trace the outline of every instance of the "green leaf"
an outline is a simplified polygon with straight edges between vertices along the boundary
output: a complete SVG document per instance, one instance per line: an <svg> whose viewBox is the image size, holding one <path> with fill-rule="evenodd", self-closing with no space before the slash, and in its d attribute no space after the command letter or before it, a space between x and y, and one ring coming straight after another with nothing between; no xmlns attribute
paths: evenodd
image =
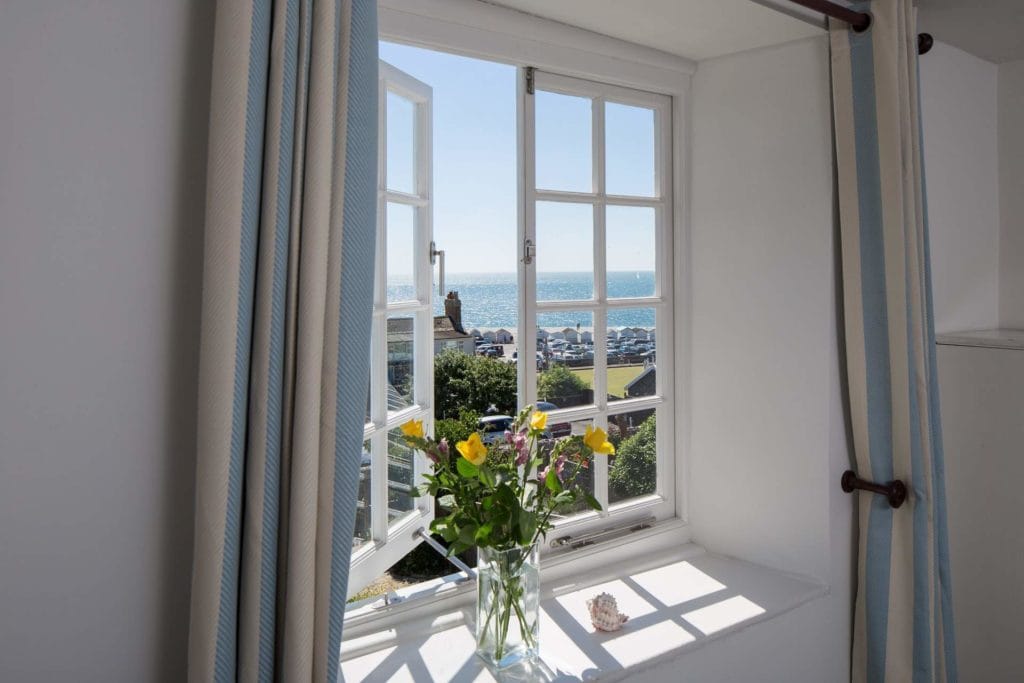
<svg viewBox="0 0 1024 683"><path fill-rule="evenodd" d="M442 508L451 510L455 508L456 504L455 497L451 494L447 494L438 498L437 502Z"/></svg>
<svg viewBox="0 0 1024 683"><path fill-rule="evenodd" d="M495 475L490 468L485 465L479 468L479 480L487 487L494 487L496 483Z"/></svg>
<svg viewBox="0 0 1024 683"><path fill-rule="evenodd" d="M589 507L594 510L599 511L602 509L601 505L594 496L589 493L585 491L583 493L586 501Z"/></svg>
<svg viewBox="0 0 1024 683"><path fill-rule="evenodd" d="M562 491L556 495L553 500L554 505L559 506L571 503L575 500L576 496L575 491Z"/></svg>
<svg viewBox="0 0 1024 683"><path fill-rule="evenodd" d="M459 535L458 533L457 543L464 544L468 547L473 545L475 542L476 534L478 529L476 524L471 522L459 529Z"/></svg>
<svg viewBox="0 0 1024 683"><path fill-rule="evenodd" d="M486 543L491 533L493 527L490 523L486 523L477 530L475 535L474 542L478 544L482 543Z"/></svg>
<svg viewBox="0 0 1024 683"><path fill-rule="evenodd" d="M456 467L460 475L467 478L472 478L478 476L479 468L475 465L464 458L460 457L456 462Z"/></svg>
<svg viewBox="0 0 1024 683"><path fill-rule="evenodd" d="M527 544L532 541L537 528L537 516L533 513L524 510L520 512L519 519L520 543Z"/></svg>
<svg viewBox="0 0 1024 683"><path fill-rule="evenodd" d="M556 494L561 492L563 489L560 481L555 470L553 468L548 471L545 481L545 484L549 491Z"/></svg>
<svg viewBox="0 0 1024 683"><path fill-rule="evenodd" d="M447 543L451 543L457 539L458 535L457 529L453 524L444 523L443 526L434 527L434 531L440 535Z"/></svg>

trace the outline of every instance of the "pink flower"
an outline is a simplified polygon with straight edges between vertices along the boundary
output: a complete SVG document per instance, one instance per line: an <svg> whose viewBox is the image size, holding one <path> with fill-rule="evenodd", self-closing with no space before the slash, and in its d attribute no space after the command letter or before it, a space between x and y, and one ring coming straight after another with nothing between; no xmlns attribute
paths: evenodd
<svg viewBox="0 0 1024 683"><path fill-rule="evenodd" d="M514 437L513 444L517 455L515 463L517 466L521 466L525 465L529 457L529 451L526 438L523 434L518 434Z"/></svg>
<svg viewBox="0 0 1024 683"><path fill-rule="evenodd" d="M449 445L446 438L442 438L438 444L438 450L441 455L447 456L449 452Z"/></svg>
<svg viewBox="0 0 1024 683"><path fill-rule="evenodd" d="M505 430L504 435L505 442L509 444L514 444L514 437L513 433L509 430Z"/></svg>

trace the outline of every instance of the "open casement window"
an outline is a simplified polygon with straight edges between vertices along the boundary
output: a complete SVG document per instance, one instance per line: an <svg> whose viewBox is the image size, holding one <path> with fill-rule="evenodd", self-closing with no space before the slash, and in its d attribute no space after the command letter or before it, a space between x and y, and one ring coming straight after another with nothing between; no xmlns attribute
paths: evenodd
<svg viewBox="0 0 1024 683"><path fill-rule="evenodd" d="M674 517L673 319L671 265L672 184L671 179L671 101L670 97L525 68L520 94L523 167L521 238L522 252L519 268L521 357L537 358L537 363L520 363L519 396L524 403L550 402L548 424L555 439L581 433L592 423L606 429L618 452L611 458L596 456L593 468L581 474L581 482L601 502L604 511L566 514L548 540L583 534L618 520Z"/></svg>
<svg viewBox="0 0 1024 683"><path fill-rule="evenodd" d="M432 255L432 157L431 144L432 88L386 63L380 61L378 216L370 379L348 593L355 594L420 543L417 530L427 527L433 516L433 501L430 497L414 498L409 494L429 465L424 456L405 447L399 426L412 418L423 420L428 433L433 427L433 323L431 311Z"/></svg>

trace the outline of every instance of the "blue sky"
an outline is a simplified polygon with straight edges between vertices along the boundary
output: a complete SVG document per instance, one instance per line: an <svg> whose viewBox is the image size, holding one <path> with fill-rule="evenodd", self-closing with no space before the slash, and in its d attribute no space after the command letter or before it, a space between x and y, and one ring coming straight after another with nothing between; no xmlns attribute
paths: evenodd
<svg viewBox="0 0 1024 683"><path fill-rule="evenodd" d="M433 90L434 238L447 255L449 273L512 272L516 270L517 236L516 68L510 66L382 41L380 58L430 86ZM550 189L590 191L592 170L590 100L537 91L537 185ZM652 111L608 102L606 106L607 184L609 192L652 196L654 187L654 124ZM538 271L591 271L593 267L591 206L545 203L537 209ZM654 270L654 212L650 208L611 207L607 216L608 270ZM389 96L389 186L409 191L412 186L412 112L407 103ZM411 273L411 253L398 246L409 243L412 228L408 212L400 207L389 211L389 272L399 276Z"/></svg>

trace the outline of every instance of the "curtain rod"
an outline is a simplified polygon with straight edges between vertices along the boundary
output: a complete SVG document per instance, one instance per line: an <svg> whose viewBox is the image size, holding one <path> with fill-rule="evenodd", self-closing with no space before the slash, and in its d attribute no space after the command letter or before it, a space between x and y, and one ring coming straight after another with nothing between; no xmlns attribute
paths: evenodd
<svg viewBox="0 0 1024 683"><path fill-rule="evenodd" d="M870 27L872 20L870 13L857 12L827 0L788 0L793 3L848 23L855 32L863 32ZM917 35L917 44L918 54L926 54L932 47L934 42L932 36L926 32Z"/></svg>

